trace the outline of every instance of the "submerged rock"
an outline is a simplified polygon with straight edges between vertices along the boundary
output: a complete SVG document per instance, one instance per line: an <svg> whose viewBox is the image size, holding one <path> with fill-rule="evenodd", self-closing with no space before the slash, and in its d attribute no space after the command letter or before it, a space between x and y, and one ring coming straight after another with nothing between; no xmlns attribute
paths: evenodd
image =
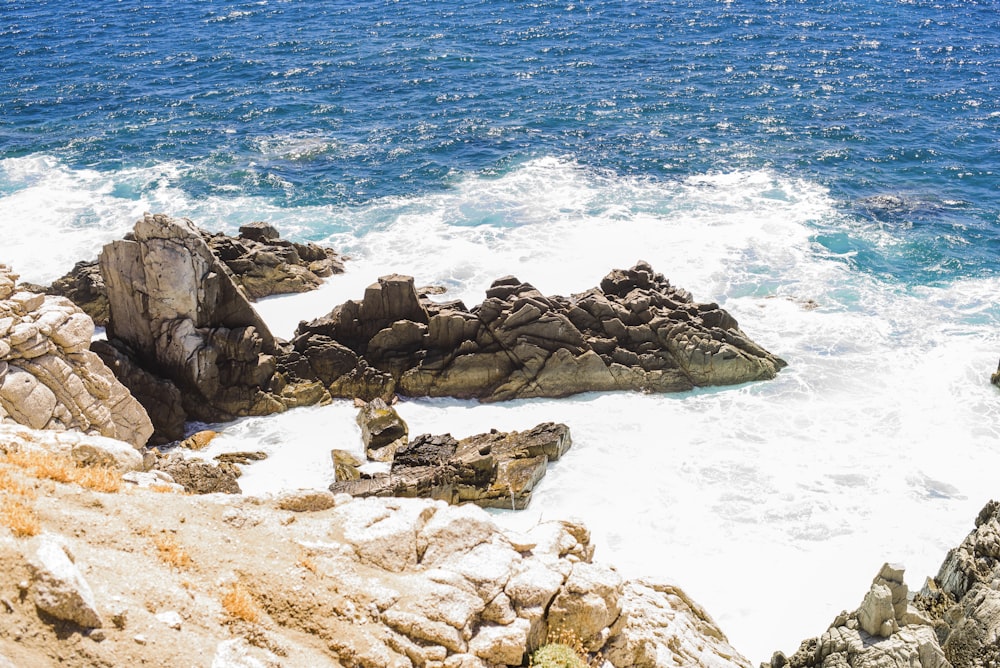
<svg viewBox="0 0 1000 668"><path fill-rule="evenodd" d="M597 288L569 297L546 297L530 285L510 276L494 281L481 305L468 310L461 302L435 303L418 293L410 276L388 275L369 287L362 301L347 301L323 318L299 325L293 344L299 356L297 374L320 380L334 396L388 399L394 393L411 396L451 396L492 401L531 397L559 397L587 391L624 390L663 392L687 390L696 386L732 384L772 378L786 363L746 338L731 315L715 304L696 304L687 292L676 288L643 261L628 270L613 270Z"/></svg>

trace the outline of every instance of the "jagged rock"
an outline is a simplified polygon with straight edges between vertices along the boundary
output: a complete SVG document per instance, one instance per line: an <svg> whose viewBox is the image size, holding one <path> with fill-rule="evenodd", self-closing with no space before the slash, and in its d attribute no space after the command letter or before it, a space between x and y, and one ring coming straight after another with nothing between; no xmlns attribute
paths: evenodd
<svg viewBox="0 0 1000 668"><path fill-rule="evenodd" d="M980 668L993 665L1000 657L1000 549L1000 503L990 500L978 515L974 529L959 546L949 551L936 577L927 581L910 603L901 565L885 564L876 577L860 608L853 613L841 613L824 635L804 642L790 658L778 652L765 667L780 668L787 664L791 668L846 666L857 668L892 666L919 666L923 668Z"/></svg>
<svg viewBox="0 0 1000 668"><path fill-rule="evenodd" d="M260 451L240 451L234 452L222 453L213 457L217 462L228 464L238 464L245 465L255 461L260 461L267 458L267 453Z"/></svg>
<svg viewBox="0 0 1000 668"><path fill-rule="evenodd" d="M344 271L344 258L332 250L312 243L296 243L280 239L278 231L272 226L263 222L255 222L240 227L239 237L235 238L222 234L203 234L213 253L223 262L232 275L236 283L241 286L249 298L255 300L272 295L303 292L317 288L325 278Z"/></svg>
<svg viewBox="0 0 1000 668"><path fill-rule="evenodd" d="M296 512L316 512L331 508L337 505L337 497L329 491L321 490L300 490L292 492L287 492L277 499L277 506L281 509Z"/></svg>
<svg viewBox="0 0 1000 668"><path fill-rule="evenodd" d="M353 478L340 474L330 488L332 492L364 497L369 496L426 497L454 503L472 502L480 506L520 509L528 505L534 485L544 476L547 463L558 459L571 445L569 428L563 424L543 423L528 431L503 433L496 431L456 440L449 435L439 436L420 435L396 451L390 473L367 478Z"/></svg>
<svg viewBox="0 0 1000 668"><path fill-rule="evenodd" d="M381 399L378 398L364 404L357 417L357 423L361 429L362 439L368 458L375 461L386 462L391 462L398 448L406 445L408 436L408 427L395 410Z"/></svg>
<svg viewBox="0 0 1000 668"><path fill-rule="evenodd" d="M199 494L205 494L219 492L229 494L240 494L241 490L237 482L240 473L237 467L231 463L222 462L216 465L204 460L195 458L186 458L178 453L171 453L157 457L154 468L167 474L178 484L182 485L187 492Z"/></svg>
<svg viewBox="0 0 1000 668"><path fill-rule="evenodd" d="M388 398L394 393L412 396L451 396L492 401L526 397L558 397L586 391L621 390L664 392L772 378L786 364L748 339L731 315L714 304L696 304L687 292L676 288L642 261L630 270L612 270L599 287L569 298L544 296L531 285L509 276L496 280L488 291L486 301L470 310L459 302L437 304L419 295L410 276L386 275L367 289L363 300L345 302L323 318L299 325L293 342L301 376L320 380L334 396Z"/></svg>
<svg viewBox="0 0 1000 668"><path fill-rule="evenodd" d="M126 441L139 448L145 445L153 430L146 412L89 347L94 331L93 321L70 301L62 297L47 296L17 289L17 277L6 265L0 265L0 421L21 424L35 429L72 430L101 435Z"/></svg>
<svg viewBox="0 0 1000 668"><path fill-rule="evenodd" d="M105 327L110 316L106 288L97 261L79 261L70 272L55 281L49 287L32 285L30 289L37 292L43 292L47 294L66 297L92 318L95 324L100 327Z"/></svg>
<svg viewBox="0 0 1000 668"><path fill-rule="evenodd" d="M34 601L39 609L57 619L71 622L79 626L91 628L100 628L103 622L97 611L93 593L83 576L67 553L64 545L50 535L44 535L39 539L34 558L29 562L33 575Z"/></svg>
<svg viewBox="0 0 1000 668"><path fill-rule="evenodd" d="M271 414L308 400L318 402L328 395L312 381L305 383L318 390L302 393L289 389L290 381L277 373L279 349L269 330L190 220L148 214L135 225L133 238L110 243L101 253L100 264L107 288L111 312L108 334L110 340L121 340L132 350L139 365L171 380L181 391L182 403L188 418L210 422L228 420L238 416Z"/></svg>
<svg viewBox="0 0 1000 668"><path fill-rule="evenodd" d="M233 237L220 233L201 233L212 251L224 264L233 279L253 301L272 295L304 292L317 288L326 277L343 272L345 258L334 251L311 243L299 243L282 240L275 227L263 222L255 222L240 227L239 237ZM106 286L98 261L79 261L71 271L48 286L29 285L30 290L68 298L90 316L97 326L105 327L111 317Z"/></svg>
<svg viewBox="0 0 1000 668"><path fill-rule="evenodd" d="M340 449L333 449L331 452L334 468L334 480L356 480L361 478L360 467L365 463L349 451Z"/></svg>

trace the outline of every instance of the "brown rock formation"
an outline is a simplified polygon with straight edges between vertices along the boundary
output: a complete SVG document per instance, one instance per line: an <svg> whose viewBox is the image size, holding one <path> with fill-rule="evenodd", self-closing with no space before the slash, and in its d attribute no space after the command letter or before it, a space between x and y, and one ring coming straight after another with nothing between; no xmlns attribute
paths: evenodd
<svg viewBox="0 0 1000 668"><path fill-rule="evenodd" d="M134 352L138 365L172 381L180 390L186 417L214 422L245 415L265 415L304 403L317 403L327 395L315 382L291 386L282 378L275 378L277 346L271 333L191 221L148 214L135 225L133 239L112 242L104 248L100 258L101 271L107 285L111 316L108 328L108 339L121 341Z"/></svg>
<svg viewBox="0 0 1000 668"><path fill-rule="evenodd" d="M326 277L343 272L345 258L331 249L312 243L298 243L281 239L275 227L263 222L255 222L241 227L238 238L219 233L200 232L215 256L222 261L233 280L252 301L273 295L303 292L317 288ZM34 291L67 297L92 318L97 326L106 327L110 316L106 285L98 261L82 261L77 263L71 271L48 286L27 286Z"/></svg>
<svg viewBox="0 0 1000 668"><path fill-rule="evenodd" d="M790 658L779 652L763 668L806 668L834 666L857 668L892 666L918 666L922 668L981 668L996 665L1000 656L1000 503L991 500L979 514L974 529L960 545L949 552L936 577L927 580L921 591L909 602L902 567L886 564L880 571L857 611L841 613L827 631L820 636L803 642Z"/></svg>
<svg viewBox="0 0 1000 668"><path fill-rule="evenodd" d="M321 247L313 243L298 243L280 239L278 231L272 226L262 221L240 227L240 235L236 238L221 234L203 234L211 250L229 269L235 282L242 287L251 301L272 295L303 292L318 288L324 278L344 271L344 258L331 249Z"/></svg>
<svg viewBox="0 0 1000 668"><path fill-rule="evenodd" d="M363 497L419 497L439 499L454 504L471 502L483 507L523 509L529 504L534 486L545 475L548 462L557 460L569 449L571 442L568 426L562 424L544 423L526 431L503 433L495 431L458 440L448 434L437 436L425 434L408 441L406 435L407 427L391 407L378 399L361 408L359 419L363 432L387 425L385 440L393 438L391 444L374 451L378 455L372 459L391 462L391 472L363 478L348 465L347 454L340 451L333 452L337 479L330 487L331 492ZM391 451L388 458L381 457L387 450Z"/></svg>
<svg viewBox="0 0 1000 668"><path fill-rule="evenodd" d="M93 320L67 299L18 290L17 277L5 265L0 265L0 421L18 423L37 429L74 430L111 437L126 441L138 448L144 446L152 431L152 426L143 408L89 347L94 331Z"/></svg>
<svg viewBox="0 0 1000 668"><path fill-rule="evenodd" d="M632 390L655 392L685 391L696 386L732 384L771 378L786 364L748 339L731 316L715 304L696 304L687 292L676 288L642 261L631 269L611 271L599 287L569 298L544 296L531 285L509 276L495 281L482 304L469 310L460 302L437 304L418 294L410 277L391 275L368 288L362 301L348 301L323 318L300 325L293 343L297 354L286 361L300 376L320 379L333 396L373 398L399 394L413 396L451 396L492 401L531 397L559 397L587 391Z"/></svg>

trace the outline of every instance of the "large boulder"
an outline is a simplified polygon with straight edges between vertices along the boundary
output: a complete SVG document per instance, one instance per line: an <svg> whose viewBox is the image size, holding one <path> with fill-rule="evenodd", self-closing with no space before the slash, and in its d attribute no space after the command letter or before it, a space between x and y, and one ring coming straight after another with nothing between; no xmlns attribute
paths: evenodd
<svg viewBox="0 0 1000 668"><path fill-rule="evenodd" d="M100 256L101 271L107 287L111 318L107 328L109 340L123 342L121 348L133 351L138 365L170 380L179 389L187 418L210 422L283 411L290 406L319 402L327 396L318 383L308 382L309 392L300 392L282 376L276 374L279 348L268 328L230 276L230 272L212 252L201 233L190 220L148 214L136 224L132 238L113 242L105 247Z"/></svg>
<svg viewBox="0 0 1000 668"><path fill-rule="evenodd" d="M688 292L676 288L642 261L629 270L613 270L598 287L569 298L545 295L514 277L498 278L487 292L485 302L469 310L460 302L436 303L417 292L412 277L388 275L369 287L362 300L345 302L325 317L299 325L294 342L300 375L321 380L333 396L387 398L394 393L411 396L451 396L491 401L531 397L559 397L587 391L626 390L665 392L773 378L786 363L751 341L739 328L734 318L716 304L696 304Z"/></svg>
<svg viewBox="0 0 1000 668"><path fill-rule="evenodd" d="M17 286L17 277L6 265L0 265L0 422L13 422L37 429L74 430L123 440L140 449L154 430L144 409L89 347L95 329L92 319L66 298L49 296L21 290Z"/></svg>

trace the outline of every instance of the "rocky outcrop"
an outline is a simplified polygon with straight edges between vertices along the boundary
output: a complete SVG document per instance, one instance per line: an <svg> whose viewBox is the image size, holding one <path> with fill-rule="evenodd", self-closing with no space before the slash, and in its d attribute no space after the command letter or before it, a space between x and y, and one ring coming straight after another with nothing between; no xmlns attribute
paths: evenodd
<svg viewBox="0 0 1000 668"><path fill-rule="evenodd" d="M252 301L274 295L310 291L320 286L324 278L343 272L345 258L331 249L312 243L299 243L281 239L277 229L263 221L241 226L237 237L216 233L200 232L210 249L228 271L234 281ZM110 314L106 285L98 261L79 261L71 271L48 286L29 286L32 290L68 298L92 318L97 326L106 327Z"/></svg>
<svg viewBox="0 0 1000 668"><path fill-rule="evenodd" d="M99 261L107 285L111 316L107 331L109 339L134 353L137 365L171 381L179 388L186 418L209 422L232 419L238 416L270 414L297 405L318 403L328 395L316 382L290 383L276 373L278 348L269 330L190 220L148 214L137 222L131 239L116 241L104 247Z"/></svg>
<svg viewBox="0 0 1000 668"><path fill-rule="evenodd" d="M60 543L53 536L41 536L34 558L29 561L33 576L32 586L35 605L43 612L56 619L70 622L78 626L90 628L100 628L103 623L97 610L92 590L75 564L65 545Z"/></svg>
<svg viewBox="0 0 1000 668"><path fill-rule="evenodd" d="M675 585L629 581L611 567L596 561L588 530L578 522L540 522L525 533L503 532L486 512L470 504L456 506L425 499L358 499L326 492L299 492L273 500L221 495L208 497L170 493L162 482L121 492L92 492L80 486L49 481L34 486L30 471L3 466L6 479L35 494L20 497L41 522L37 537L16 537L0 522L0 654L19 666L179 666L196 665L493 668L528 665L531 653L543 643L568 637L578 639L582 657L607 668L669 668L678 667L749 668L709 617ZM30 435L12 435L10 447L27 447Z"/></svg>
<svg viewBox="0 0 1000 668"><path fill-rule="evenodd" d="M19 290L16 275L4 265L0 265L0 422L18 423L36 429L75 430L124 440L139 448L144 446L152 431L152 426L143 408L89 348L94 331L94 322L68 299Z"/></svg>
<svg viewBox="0 0 1000 668"><path fill-rule="evenodd" d="M844 666L855 668L892 666L930 668L982 668L995 665L1000 657L1000 503L991 500L976 518L976 527L960 546L950 551L935 578L927 580L920 592L910 598L903 580L902 566L887 564L883 566L858 610L840 615L823 635L804 642L791 657L777 652L765 668L794 668Z"/></svg>
<svg viewBox="0 0 1000 668"><path fill-rule="evenodd" d="M626 390L665 392L688 390L697 386L732 384L771 378L786 364L751 341L739 328L734 318L716 304L696 304L688 292L676 288L642 261L630 270L613 270L598 287L569 298L545 296L529 284L509 276L493 282L483 303L469 310L461 302L435 303L418 293L410 276L385 276L368 288L362 301L348 301L324 317L299 326L293 343L297 355L283 361L300 377L320 379L333 396L372 398L398 394L412 396L450 396L491 401L530 397L559 397L587 391Z"/></svg>
<svg viewBox="0 0 1000 668"><path fill-rule="evenodd" d="M167 474L172 481L182 486L186 492L197 494L223 493L230 494L241 494L237 479L241 473L235 463L226 460L214 463L195 457L186 457L179 452L171 452L164 454L156 453L153 470Z"/></svg>
<svg viewBox="0 0 1000 668"><path fill-rule="evenodd" d="M331 249L312 243L297 243L281 239L277 230L269 224L262 222L255 222L240 227L239 236L235 238L221 233L211 234L203 233L210 249L225 265L235 281L252 301L272 295L305 292L319 287L325 278L335 274L343 273L345 258Z"/></svg>
<svg viewBox="0 0 1000 668"><path fill-rule="evenodd" d="M571 446L569 428L564 424L544 423L523 432L499 432L495 430L459 440L448 434L436 436L422 434L409 441L407 426L394 409L378 398L362 406L358 416L370 460L391 464L389 472L362 476L357 469L362 463L349 453L338 450L333 452L336 479L329 491L363 497L420 497L438 499L453 504L471 502L486 508L523 509L529 504L534 487L545 474L548 462L558 460Z"/></svg>

